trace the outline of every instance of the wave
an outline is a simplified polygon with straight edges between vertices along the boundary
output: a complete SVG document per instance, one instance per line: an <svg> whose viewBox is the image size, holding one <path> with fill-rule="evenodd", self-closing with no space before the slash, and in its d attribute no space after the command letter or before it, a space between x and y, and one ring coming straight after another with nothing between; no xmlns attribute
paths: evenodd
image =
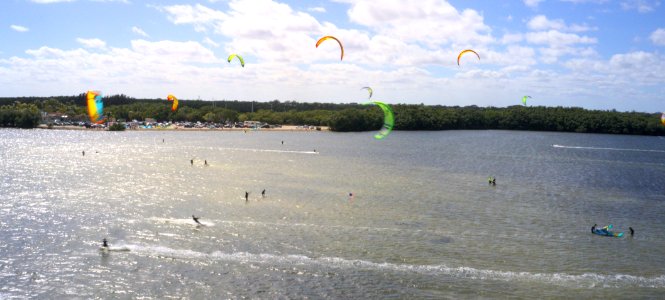
<svg viewBox="0 0 665 300"><path fill-rule="evenodd" d="M408 264L380 263L363 260L356 260L334 257L310 257L302 255L293 255L257 254L245 252L226 253L221 251L206 253L185 249L174 249L162 246L125 245L135 254L142 255L159 256L178 259L203 259L244 263L250 263L291 266L315 266L329 268L379 271L404 272L435 276L445 276L473 280L520 281L527 282L538 282L550 284L591 288L611 288L634 287L665 288L665 275L653 277L647 277L624 274L608 274L588 273L578 274L521 272L481 269L463 266L457 267L451 267L444 265L416 265Z"/></svg>
<svg viewBox="0 0 665 300"><path fill-rule="evenodd" d="M553 144L552 147L556 148L577 149L581 149L600 150L621 151L631 151L646 152L650 152L665 153L665 150L659 150L641 149L619 148L614 148L596 147L574 146L567 146L563 145Z"/></svg>

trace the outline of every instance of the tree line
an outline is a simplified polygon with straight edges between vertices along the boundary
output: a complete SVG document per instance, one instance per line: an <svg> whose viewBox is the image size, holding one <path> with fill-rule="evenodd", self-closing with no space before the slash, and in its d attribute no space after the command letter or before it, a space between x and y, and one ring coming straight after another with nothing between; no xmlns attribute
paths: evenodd
<svg viewBox="0 0 665 300"><path fill-rule="evenodd" d="M397 104L392 106L395 121L394 130L420 130L491 129L574 132L652 135L665 135L665 127L660 122L660 113L621 112L601 110L589 110L575 107L513 106L502 108L497 107L457 106L435 106ZM329 126L331 130L340 132L377 130L383 126L383 113L377 106L360 104L308 103L289 101L281 102L277 100L271 102L182 100L176 113L170 110L171 103L163 99L136 99L123 95L112 95L104 98L104 115L120 120L144 120L148 118L164 121L214 122L219 123L252 120L275 124ZM42 118L39 112L65 114L72 119L86 120L86 104L85 93L77 96L0 98L0 126L28 128L37 126Z"/></svg>

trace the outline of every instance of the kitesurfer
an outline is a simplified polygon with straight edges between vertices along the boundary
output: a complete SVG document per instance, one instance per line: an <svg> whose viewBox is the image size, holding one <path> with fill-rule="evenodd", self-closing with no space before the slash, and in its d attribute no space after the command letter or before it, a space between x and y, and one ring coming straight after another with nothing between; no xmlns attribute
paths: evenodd
<svg viewBox="0 0 665 300"><path fill-rule="evenodd" d="M282 146L284 143L284 141L281 141Z"/></svg>
<svg viewBox="0 0 665 300"><path fill-rule="evenodd" d="M85 151L82 151L82 156L85 156Z"/></svg>
<svg viewBox="0 0 665 300"><path fill-rule="evenodd" d="M107 239L105 238L103 239L103 243L102 247L105 248L109 248L109 246L107 242Z"/></svg>
<svg viewBox="0 0 665 300"><path fill-rule="evenodd" d="M594 233L595 233L595 231L597 224L594 224L591 229L591 232Z"/></svg>
<svg viewBox="0 0 665 300"><path fill-rule="evenodd" d="M246 203L248 203L248 196L249 194L246 190L245 195Z"/></svg>
<svg viewBox="0 0 665 300"><path fill-rule="evenodd" d="M629 227L631 238L634 234L634 229L631 227Z"/></svg>
<svg viewBox="0 0 665 300"><path fill-rule="evenodd" d="M204 160L204 165L207 166L208 166L207 161L208 160Z"/></svg>
<svg viewBox="0 0 665 300"><path fill-rule="evenodd" d="M492 180L492 185L495 186L496 186L496 179L494 176Z"/></svg>
<svg viewBox="0 0 665 300"><path fill-rule="evenodd" d="M492 176L488 177L488 184L491 185L492 183L492 177L490 177Z"/></svg>
<svg viewBox="0 0 665 300"><path fill-rule="evenodd" d="M192 160L191 158L190 162L193 167L194 162L193 158Z"/></svg>
<svg viewBox="0 0 665 300"><path fill-rule="evenodd" d="M265 191L267 190L263 189L261 194L264 199L265 196Z"/></svg>
<svg viewBox="0 0 665 300"><path fill-rule="evenodd" d="M199 218L201 217L195 217L195 215L192 215L192 219L198 224L202 225L203 224L199 222Z"/></svg>

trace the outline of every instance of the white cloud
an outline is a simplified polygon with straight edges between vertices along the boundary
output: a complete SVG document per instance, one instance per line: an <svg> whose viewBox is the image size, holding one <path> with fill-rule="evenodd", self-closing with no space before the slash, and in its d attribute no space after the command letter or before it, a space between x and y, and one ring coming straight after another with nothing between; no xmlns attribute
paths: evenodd
<svg viewBox="0 0 665 300"><path fill-rule="evenodd" d="M218 47L220 46L219 43L218 43L214 41L208 37L204 37L206 38L203 40L204 43L213 47Z"/></svg>
<svg viewBox="0 0 665 300"><path fill-rule="evenodd" d="M660 1L656 0L627 0L622 2L621 3L621 7L625 10L636 10L640 13L646 13L654 11L660 4Z"/></svg>
<svg viewBox="0 0 665 300"><path fill-rule="evenodd" d="M11 25L10 28L18 32L25 32L29 31L29 28L23 26L17 25Z"/></svg>
<svg viewBox="0 0 665 300"><path fill-rule="evenodd" d="M141 36L145 37L149 37L149 35L144 31L140 28L135 26L132 27L132 32Z"/></svg>
<svg viewBox="0 0 665 300"><path fill-rule="evenodd" d="M228 17L225 13L211 9L200 4L195 5L197 6L185 5L176 5L159 7L158 9L167 13L169 20L176 24L190 24L194 25L195 30L200 32L202 31L206 31L206 28L214 26L218 22L222 21Z"/></svg>
<svg viewBox="0 0 665 300"><path fill-rule="evenodd" d="M527 22L527 27L532 30L547 30L551 29L563 31L578 32L582 32L591 30L595 30L597 28L592 28L586 25L573 24L569 26L561 19L556 19L552 20L543 15L537 15Z"/></svg>
<svg viewBox="0 0 665 300"><path fill-rule="evenodd" d="M524 40L524 38L523 34L519 33L505 33L501 40L502 45L503 44L509 44L518 43Z"/></svg>
<svg viewBox="0 0 665 300"><path fill-rule="evenodd" d="M87 48L105 48L106 46L106 42L102 40L96 38L88 39L81 38L77 38L76 41L82 45Z"/></svg>
<svg viewBox="0 0 665 300"><path fill-rule="evenodd" d="M534 8L538 6L540 2L542 2L545 0L523 0L524 4L529 7Z"/></svg>
<svg viewBox="0 0 665 300"><path fill-rule="evenodd" d="M650 36L651 41L656 45L663 46L665 46L665 28L659 28L653 32Z"/></svg>
<svg viewBox="0 0 665 300"><path fill-rule="evenodd" d="M370 28L381 34L401 39L408 42L418 42L432 47L444 45L456 45L462 47L473 45L476 47L488 44L494 41L490 33L490 27L485 24L483 16L475 10L469 9L459 11L445 0L420 0L417 5L404 5L404 1L396 0L375 1L371 0L338 0L342 2L349 3L352 7L347 11L350 21Z"/></svg>
<svg viewBox="0 0 665 300"><path fill-rule="evenodd" d="M327 10L323 7L319 6L320 7L314 7L308 8L308 11L321 13L325 13L326 11Z"/></svg>

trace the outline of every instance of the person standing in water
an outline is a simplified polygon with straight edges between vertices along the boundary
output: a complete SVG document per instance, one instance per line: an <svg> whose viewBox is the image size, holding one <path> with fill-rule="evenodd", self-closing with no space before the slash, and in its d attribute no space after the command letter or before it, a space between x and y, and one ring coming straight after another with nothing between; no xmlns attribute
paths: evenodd
<svg viewBox="0 0 665 300"><path fill-rule="evenodd" d="M631 238L634 234L634 229L631 227L629 227Z"/></svg>
<svg viewBox="0 0 665 300"><path fill-rule="evenodd" d="M85 156L85 151L82 151L82 156Z"/></svg>
<svg viewBox="0 0 665 300"><path fill-rule="evenodd" d="M192 159L190 161L192 167L194 163L194 160Z"/></svg>
<svg viewBox="0 0 665 300"><path fill-rule="evenodd" d="M208 166L207 161L208 160L204 160L204 165L207 166Z"/></svg>
<svg viewBox="0 0 665 300"><path fill-rule="evenodd" d="M265 191L267 190L263 189L261 194L263 199L264 197L265 199Z"/></svg>
<svg viewBox="0 0 665 300"><path fill-rule="evenodd" d="M284 143L283 139L281 142L282 146Z"/></svg>
<svg viewBox="0 0 665 300"><path fill-rule="evenodd" d="M246 190L245 195L246 203L248 203L248 196L249 194Z"/></svg>
<svg viewBox="0 0 665 300"><path fill-rule="evenodd" d="M192 215L192 219L198 224L202 225L203 224L199 222L199 218L201 217L195 217L195 215Z"/></svg>
<svg viewBox="0 0 665 300"><path fill-rule="evenodd" d="M107 239L105 238L103 240L103 244L102 246L103 248L107 248L108 250L109 246L107 242Z"/></svg>

